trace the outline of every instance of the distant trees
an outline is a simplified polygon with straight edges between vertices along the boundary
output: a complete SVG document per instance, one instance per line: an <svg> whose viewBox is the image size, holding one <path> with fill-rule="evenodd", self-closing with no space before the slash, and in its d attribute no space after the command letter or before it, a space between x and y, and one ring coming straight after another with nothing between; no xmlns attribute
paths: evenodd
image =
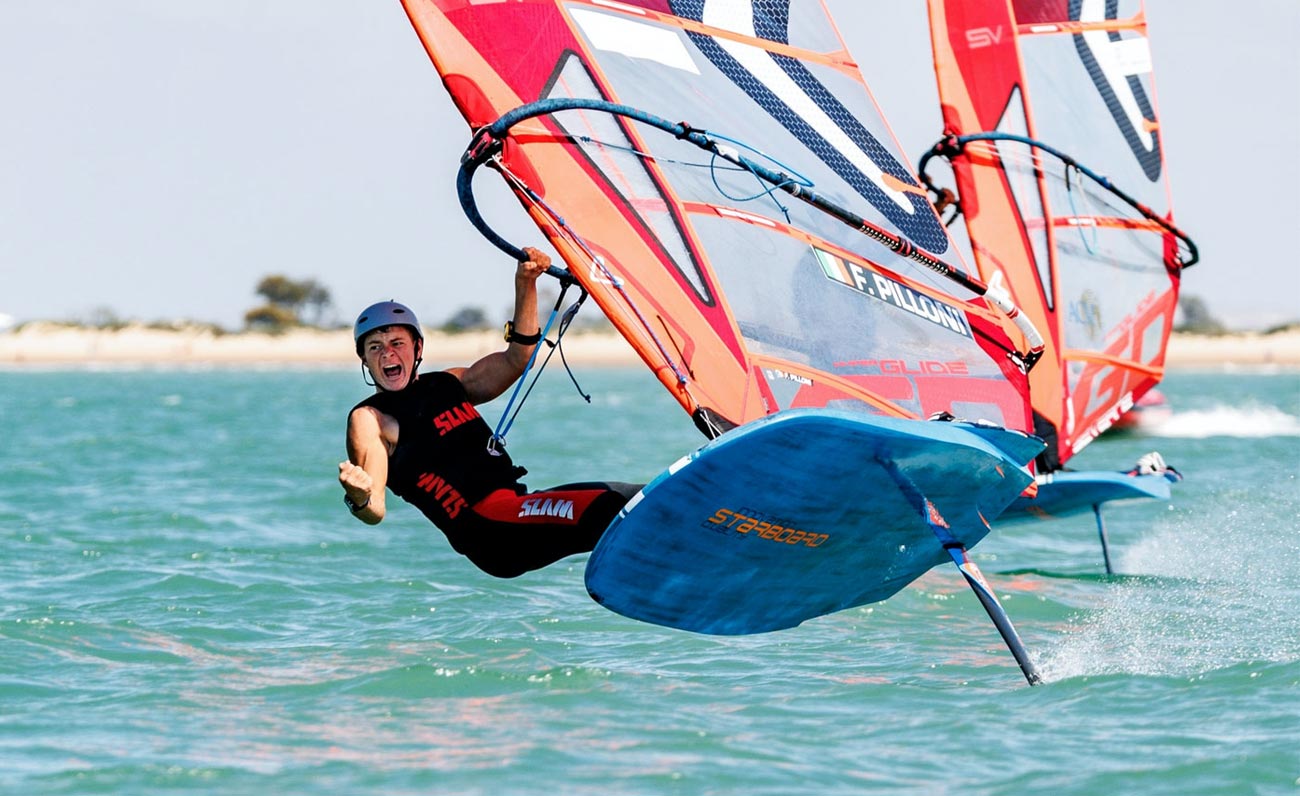
<svg viewBox="0 0 1300 796"><path fill-rule="evenodd" d="M498 322L492 319L481 307L465 306L458 309L443 322L439 328L442 332L453 333L479 331L501 327ZM613 327L599 309L593 303L584 306L584 311L577 313L570 327L575 331L612 331ZM547 322L549 313L554 306L558 296L558 291L543 289L539 290L539 310L541 314L540 322L544 326ZM501 322L511 317L514 307L506 307L501 310ZM571 299L566 302L566 307L571 303Z"/></svg>
<svg viewBox="0 0 1300 796"><path fill-rule="evenodd" d="M319 326L332 305L332 299L328 290L314 279L296 280L277 274L264 277L257 285L255 292L266 300L265 304L249 310L244 317L245 325L251 329L276 332L295 326L308 325Z"/></svg>
<svg viewBox="0 0 1300 796"><path fill-rule="evenodd" d="M450 333L487 329L491 326L485 311L479 307L466 307L459 308L441 325L441 330Z"/></svg>
<svg viewBox="0 0 1300 796"><path fill-rule="evenodd" d="M98 329L115 330L125 327L128 322L120 317L114 309L104 305L93 307L81 322L84 325Z"/></svg>
<svg viewBox="0 0 1300 796"><path fill-rule="evenodd" d="M1179 300L1179 310L1182 316L1182 322L1176 325L1174 331L1207 335L1221 335L1227 333L1227 327L1213 316L1204 300L1197 296L1184 294Z"/></svg>

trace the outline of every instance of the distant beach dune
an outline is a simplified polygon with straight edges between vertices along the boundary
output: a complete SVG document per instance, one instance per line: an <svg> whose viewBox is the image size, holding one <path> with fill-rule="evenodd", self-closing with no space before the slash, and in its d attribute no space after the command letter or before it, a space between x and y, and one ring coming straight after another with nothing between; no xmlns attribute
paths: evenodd
<svg viewBox="0 0 1300 796"><path fill-rule="evenodd" d="M295 330L276 335L261 333L218 333L205 328L171 330L132 325L113 330L78 327L57 324L33 323L0 335L0 364L26 365L127 364L287 364L354 365L357 361L350 331ZM430 333L426 336L425 358L428 363L446 366L467 365L486 354L505 348L500 330L452 334ZM564 355L572 362L606 365L638 362L630 346L616 334L572 331L564 337Z"/></svg>
<svg viewBox="0 0 1300 796"><path fill-rule="evenodd" d="M168 330L132 325L113 330L35 323L0 334L0 364L24 366L119 364L208 364L223 365L288 364L350 365L356 362L349 331L298 330L276 335L257 333L218 333L202 328ZM1300 328L1275 334L1237 333L1219 336L1175 335L1167 352L1166 366L1173 368L1232 366L1300 366ZM623 339L609 332L572 332L564 338L564 353L571 363L593 365L629 365L638 362L637 356ZM453 334L429 333L425 360L438 365L468 364L504 345L499 331Z"/></svg>
<svg viewBox="0 0 1300 796"><path fill-rule="evenodd" d="M1274 365L1291 367L1300 365L1300 328L1293 327L1287 331L1270 334L1238 333L1214 336L1182 334L1173 335L1166 353L1166 366L1172 368L1189 368L1209 366L1261 366Z"/></svg>

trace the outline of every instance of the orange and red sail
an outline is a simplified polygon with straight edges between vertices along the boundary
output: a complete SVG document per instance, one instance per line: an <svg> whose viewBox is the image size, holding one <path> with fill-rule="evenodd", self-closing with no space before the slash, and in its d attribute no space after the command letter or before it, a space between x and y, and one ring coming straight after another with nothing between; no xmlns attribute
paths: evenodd
<svg viewBox="0 0 1300 796"><path fill-rule="evenodd" d="M1015 301L1047 338L1045 357L1029 376L1037 431L1049 440L1048 466L1061 465L1102 432L1162 378L1166 346L1176 310L1181 267L1195 261L1194 247L1173 226L1145 21L1141 0L930 0L931 30L946 133L964 145L949 147L962 210L978 270L987 279L1002 273Z"/></svg>
<svg viewBox="0 0 1300 796"><path fill-rule="evenodd" d="M1012 354L1017 346L987 302L892 250L676 137L600 110L568 109L531 118L512 127L496 164L538 226L569 265L569 270L687 411L737 425L789 407L825 407L917 418L942 412L1022 430L1031 428L1026 380ZM402 0L452 99L473 129L491 124L508 111L543 99L582 98L612 102L690 124L734 144L919 250L962 268L939 221L849 56L823 3L736 0Z"/></svg>

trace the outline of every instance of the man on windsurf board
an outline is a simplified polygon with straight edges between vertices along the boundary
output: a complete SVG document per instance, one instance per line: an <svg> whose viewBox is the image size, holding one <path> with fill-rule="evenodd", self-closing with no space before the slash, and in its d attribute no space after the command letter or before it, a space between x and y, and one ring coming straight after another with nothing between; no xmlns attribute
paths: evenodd
<svg viewBox="0 0 1300 796"><path fill-rule="evenodd" d="M348 460L339 463L339 478L350 513L368 524L378 524L386 516L385 487L422 511L447 537L453 548L490 575L510 578L550 564L566 556L591 551L611 521L641 486L616 482L573 483L531 493L518 481L527 471L515 465L502 447L492 445L494 434L475 407L496 398L520 378L539 339L536 280L550 265L550 257L535 248L524 248L528 257L516 267L514 320L507 325L506 350L486 355L470 366L419 375L424 339L412 310L394 301L379 302L363 310L353 327L356 350L376 392L350 411L347 427Z"/></svg>

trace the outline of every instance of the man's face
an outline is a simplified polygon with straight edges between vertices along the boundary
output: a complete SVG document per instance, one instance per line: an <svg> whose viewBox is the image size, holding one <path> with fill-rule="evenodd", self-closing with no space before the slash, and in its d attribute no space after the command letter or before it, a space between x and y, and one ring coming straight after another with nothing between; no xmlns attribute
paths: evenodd
<svg viewBox="0 0 1300 796"><path fill-rule="evenodd" d="M420 357L422 344L416 342L410 330L403 326L389 326L370 332L363 338L362 347L363 359L378 387L388 391L396 391L404 388L414 374L415 360Z"/></svg>

